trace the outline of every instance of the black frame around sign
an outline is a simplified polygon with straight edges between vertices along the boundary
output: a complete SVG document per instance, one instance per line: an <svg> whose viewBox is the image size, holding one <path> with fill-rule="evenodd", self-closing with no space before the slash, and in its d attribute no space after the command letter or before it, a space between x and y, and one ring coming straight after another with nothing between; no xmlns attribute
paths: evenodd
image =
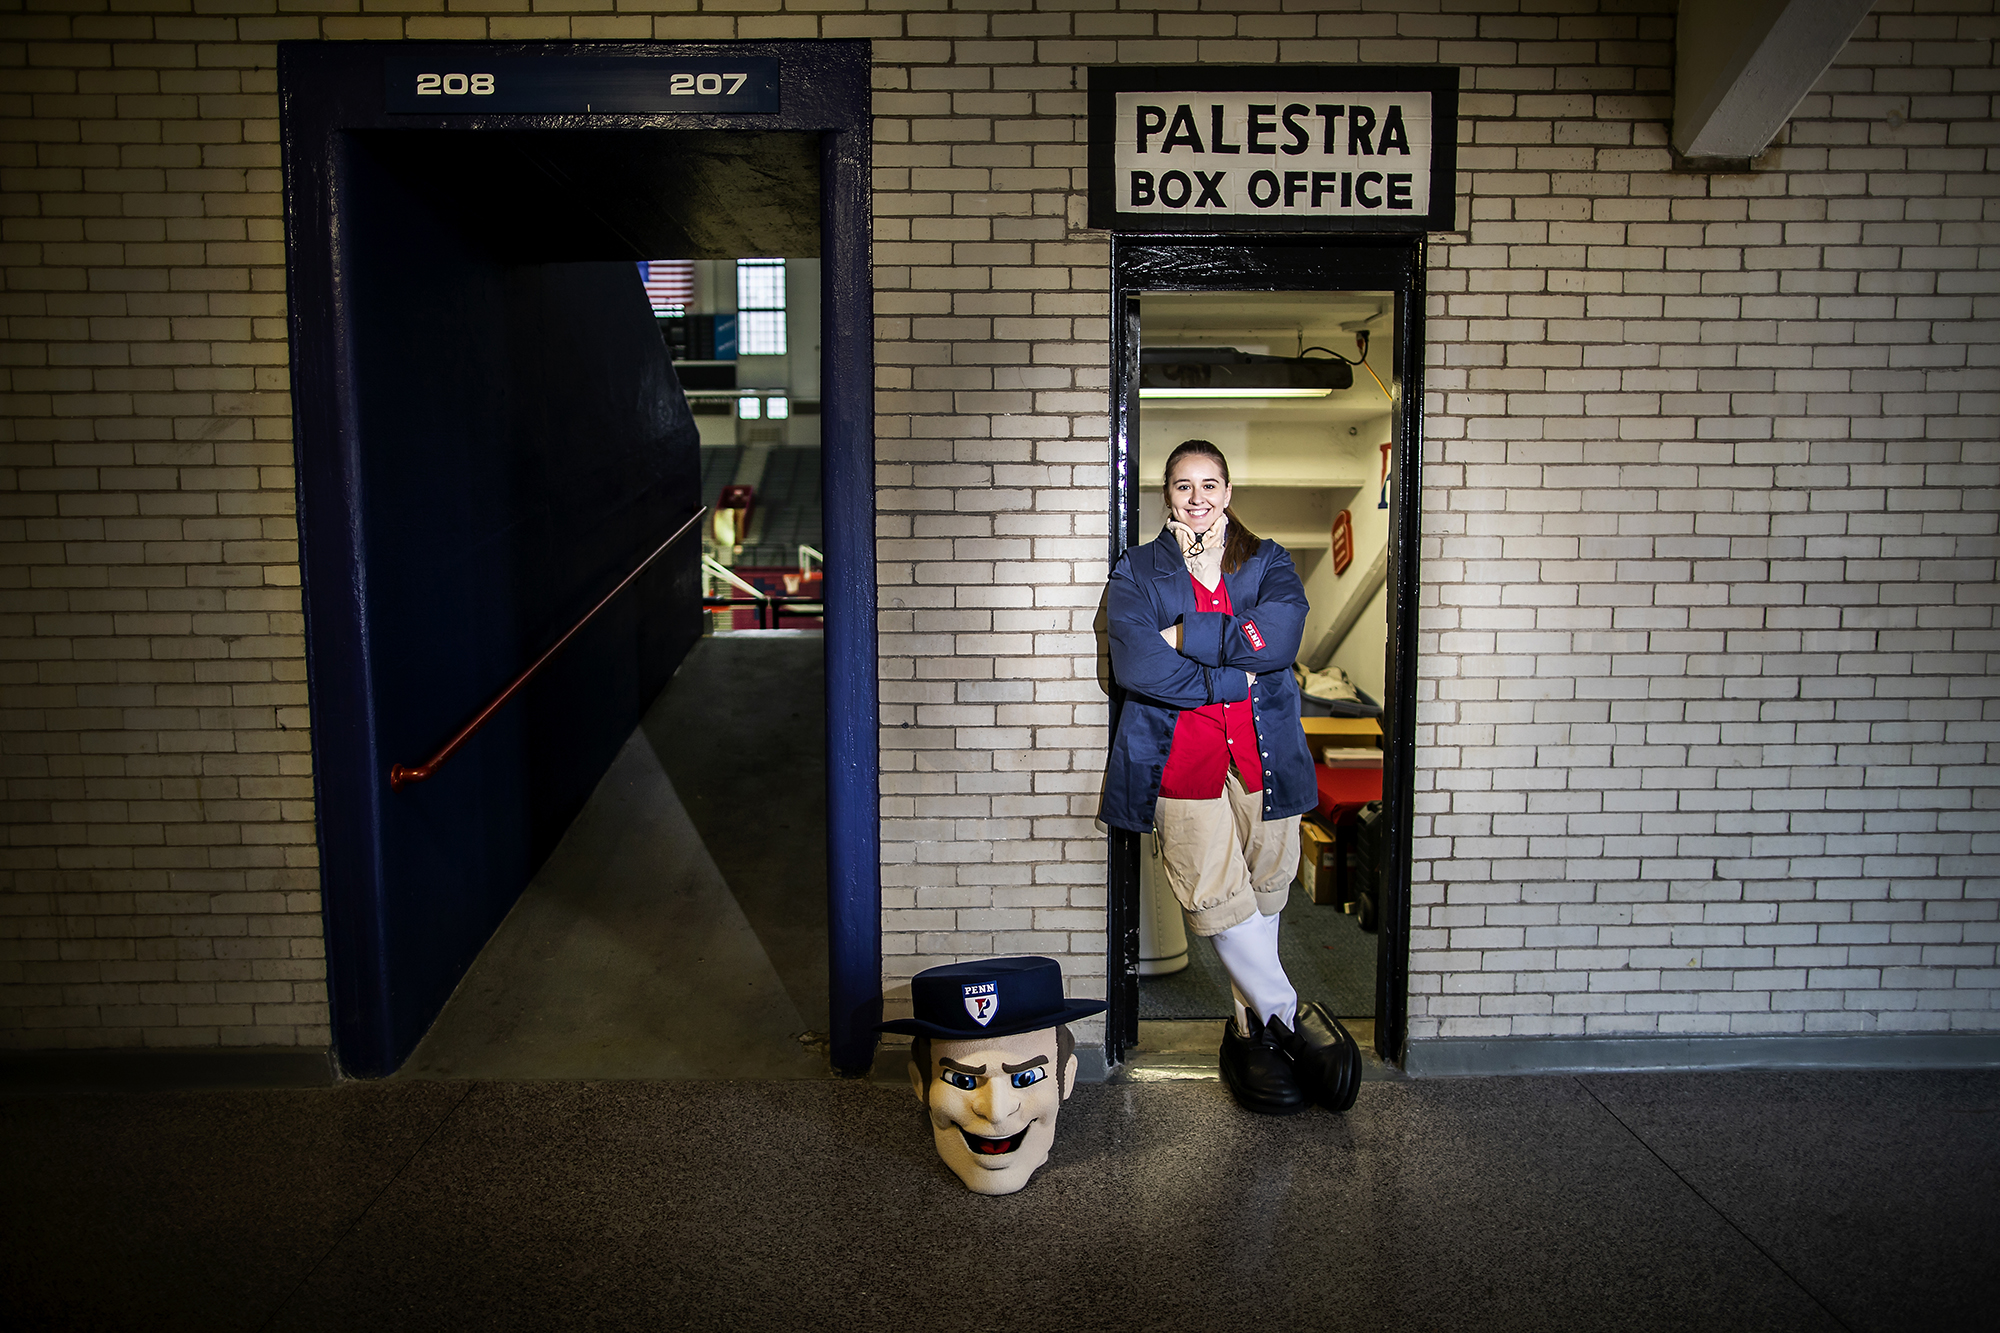
<svg viewBox="0 0 2000 1333"><path fill-rule="evenodd" d="M1389 66L1272 65L1259 66L1091 66L1088 72L1088 226L1122 233L1221 234L1352 234L1419 233L1456 230L1456 161L1459 70L1456 66ZM1219 93L1262 91L1367 92L1426 92L1432 99L1431 209L1427 214L1396 217L1377 215L1316 218L1294 214L1270 217L1129 213L1118 208L1115 169L1117 95L1130 92Z"/></svg>

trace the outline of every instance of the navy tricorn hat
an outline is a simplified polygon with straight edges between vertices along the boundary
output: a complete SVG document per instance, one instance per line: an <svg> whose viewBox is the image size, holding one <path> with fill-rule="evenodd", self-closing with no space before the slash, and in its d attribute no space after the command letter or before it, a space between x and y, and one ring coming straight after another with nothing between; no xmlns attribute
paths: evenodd
<svg viewBox="0 0 2000 1333"><path fill-rule="evenodd" d="M1096 1000L1065 1000L1059 963L1047 957L1029 956L950 964L926 969L916 974L911 983L914 1017L880 1023L883 1031L951 1040L966 1040L1036 1031L1104 1012L1107 1002Z"/></svg>

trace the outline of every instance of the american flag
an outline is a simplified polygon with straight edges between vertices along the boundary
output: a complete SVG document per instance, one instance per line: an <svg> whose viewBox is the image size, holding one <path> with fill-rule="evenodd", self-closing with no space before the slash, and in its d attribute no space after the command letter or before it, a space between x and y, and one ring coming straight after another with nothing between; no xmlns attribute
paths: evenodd
<svg viewBox="0 0 2000 1333"><path fill-rule="evenodd" d="M655 260L639 262L638 267L651 306L656 316L681 315L692 301L694 281L693 260Z"/></svg>

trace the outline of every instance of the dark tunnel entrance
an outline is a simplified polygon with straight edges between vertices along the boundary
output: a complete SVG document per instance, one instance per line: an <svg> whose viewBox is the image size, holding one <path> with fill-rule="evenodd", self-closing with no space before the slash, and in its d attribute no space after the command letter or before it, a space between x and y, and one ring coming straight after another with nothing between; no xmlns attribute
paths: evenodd
<svg viewBox="0 0 2000 1333"><path fill-rule="evenodd" d="M748 690L774 668L703 644L704 544L704 450L695 410L713 411L713 384L677 373L672 331L649 296L644 263L784 259L822 270L826 304L821 372L866 351L865 242L822 260L820 239L829 215L856 203L851 160L825 128L541 125L528 116L406 127L407 117L355 116L333 94L382 77L379 56L321 46L286 50L288 209L309 666L335 1050L347 1072L375 1076L400 1068L443 1010L483 1009L488 1041L530 1052L496 1076L670 1075L639 1046L712 1021L714 996L831 1036L834 1063L865 1066L879 997L877 940L856 951L850 916L875 921L872 731L867 769L826 764L873 714L872 628L864 628L873 594L867 479L865 376L827 375L824 462L825 689L819 636L779 635L775 725ZM733 819L744 846L760 846L758 773L773 787L835 769L843 784L786 807L797 835L813 845L784 881L793 911L730 894L728 857L707 854ZM391 765L417 766L559 640L564 645L425 781L387 780ZM783 974L763 986L713 972L755 956ZM868 697L832 659L865 638ZM303 105L351 122L316 135ZM596 1049L612 1062L578 1065L569 1056Z"/></svg>

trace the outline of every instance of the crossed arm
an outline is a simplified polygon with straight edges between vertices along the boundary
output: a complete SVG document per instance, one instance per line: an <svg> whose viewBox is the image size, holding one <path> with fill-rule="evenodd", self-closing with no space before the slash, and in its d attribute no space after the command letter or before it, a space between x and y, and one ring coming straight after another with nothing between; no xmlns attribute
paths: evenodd
<svg viewBox="0 0 2000 1333"><path fill-rule="evenodd" d="M1257 674L1288 671L1298 654L1308 604L1290 557L1280 549L1266 566L1253 604L1231 613L1195 612L1164 628L1157 628L1157 613L1123 561L1112 572L1108 601L1114 675L1125 688L1170 706L1185 708L1245 699Z"/></svg>
<svg viewBox="0 0 2000 1333"><path fill-rule="evenodd" d="M1111 575L1107 596L1113 673L1119 684L1132 692L1169 707L1195 708L1218 702L1238 702L1248 697L1249 681L1244 670L1232 670L1195 661L1170 645L1165 632L1157 628L1157 611L1131 574L1128 562L1121 560Z"/></svg>
<svg viewBox="0 0 2000 1333"><path fill-rule="evenodd" d="M1280 548L1266 567L1254 603L1229 613L1196 611L1161 633L1164 641L1182 656L1210 667L1240 669L1251 675L1289 670L1299 653L1308 603L1290 556Z"/></svg>
<svg viewBox="0 0 2000 1333"><path fill-rule="evenodd" d="M1177 653L1181 651L1183 639L1183 629L1180 621L1163 629L1160 632L1163 641ZM1256 672L1246 672L1248 683L1253 686L1256 678Z"/></svg>

